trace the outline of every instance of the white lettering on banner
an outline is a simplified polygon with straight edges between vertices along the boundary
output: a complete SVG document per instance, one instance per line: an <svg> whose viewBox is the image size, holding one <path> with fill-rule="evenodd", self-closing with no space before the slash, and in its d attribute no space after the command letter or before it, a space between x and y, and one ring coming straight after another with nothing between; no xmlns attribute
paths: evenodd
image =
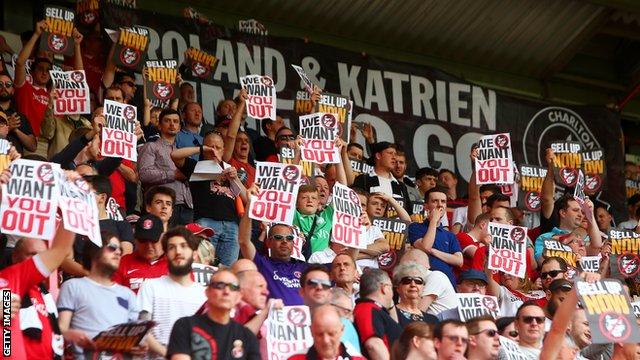
<svg viewBox="0 0 640 360"><path fill-rule="evenodd" d="M283 360L287 359L294 354L304 352L313 345L313 339L311 335L310 326L311 320L309 308L306 306L286 306L281 309L270 308L267 320L264 323L266 330L267 354L266 358L270 360Z"/></svg>

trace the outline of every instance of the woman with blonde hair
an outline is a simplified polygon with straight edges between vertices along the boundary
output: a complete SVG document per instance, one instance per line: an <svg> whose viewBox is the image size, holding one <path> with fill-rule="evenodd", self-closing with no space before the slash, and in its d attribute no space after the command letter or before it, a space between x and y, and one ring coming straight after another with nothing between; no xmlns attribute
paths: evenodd
<svg viewBox="0 0 640 360"><path fill-rule="evenodd" d="M393 360L435 360L437 356L433 341L433 333L431 325L420 321L416 321L407 325L399 338L395 343L392 349L391 358Z"/></svg>

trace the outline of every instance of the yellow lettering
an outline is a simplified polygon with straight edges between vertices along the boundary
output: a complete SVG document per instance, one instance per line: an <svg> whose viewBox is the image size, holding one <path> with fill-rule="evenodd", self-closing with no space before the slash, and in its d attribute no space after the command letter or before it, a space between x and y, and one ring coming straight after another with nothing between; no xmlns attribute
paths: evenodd
<svg viewBox="0 0 640 360"><path fill-rule="evenodd" d="M540 191L542 188L543 179L544 178L523 176L521 179L521 186L524 192L525 191Z"/></svg>

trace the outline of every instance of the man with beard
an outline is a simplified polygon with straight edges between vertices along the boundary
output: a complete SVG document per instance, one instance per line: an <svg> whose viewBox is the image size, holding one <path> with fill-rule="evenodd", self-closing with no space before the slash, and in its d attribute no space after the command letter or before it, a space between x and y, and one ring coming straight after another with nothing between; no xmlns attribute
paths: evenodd
<svg viewBox="0 0 640 360"><path fill-rule="evenodd" d="M184 125L177 135L176 138L176 148L190 147L195 146L201 146L203 143L203 138L200 134L200 128L202 124L202 107L196 102L190 102L185 105L182 111L182 117ZM198 160L198 153L190 156L193 160Z"/></svg>
<svg viewBox="0 0 640 360"><path fill-rule="evenodd" d="M102 233L102 247L97 247L92 241L86 241L83 253L83 266L89 270L89 276L71 279L62 284L58 301L59 325L65 341L74 344L74 356L82 358L85 350L95 350L95 344L92 339L100 332L105 330L114 325L137 320L139 312L135 295L131 290L114 282L112 278L120 263L121 255L120 241L116 236L106 233ZM137 354L144 353L145 348L137 348Z"/></svg>
<svg viewBox="0 0 640 360"><path fill-rule="evenodd" d="M563 278L552 281L546 291L546 296L547 302L543 309L546 317L545 322L545 333L549 331L554 317L559 306L565 299L568 292L572 290L573 287L571 282Z"/></svg>
<svg viewBox="0 0 640 360"><path fill-rule="evenodd" d="M14 83L8 74L0 73L0 110L7 115L7 119L8 133L5 139L9 140L19 153L23 154L24 150L35 151L37 144L36 139L32 131L31 126L28 120L24 115L17 112L13 107L12 101L14 97Z"/></svg>
<svg viewBox="0 0 640 360"><path fill-rule="evenodd" d="M157 322L148 338L149 349L155 358L161 359L166 356L166 348L173 325L179 318L192 315L207 300L202 286L194 281L190 275L195 252L198 246L199 241L186 227L176 227L166 231L161 240L162 247L168 260L168 275L145 281L141 287L138 296L140 312L140 318L146 320L153 320Z"/></svg>

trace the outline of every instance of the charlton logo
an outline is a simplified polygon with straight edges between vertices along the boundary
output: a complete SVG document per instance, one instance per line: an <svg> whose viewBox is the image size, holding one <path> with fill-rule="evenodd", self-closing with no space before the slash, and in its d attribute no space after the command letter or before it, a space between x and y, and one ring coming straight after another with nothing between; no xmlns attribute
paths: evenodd
<svg viewBox="0 0 640 360"><path fill-rule="evenodd" d="M71 73L71 78L73 81L80 82L84 81L84 74L80 71L75 71Z"/></svg>
<svg viewBox="0 0 640 360"><path fill-rule="evenodd" d="M511 230L510 235L511 239L517 242L522 242L525 238L526 235L524 230L522 229L524 228L516 227Z"/></svg>
<svg viewBox="0 0 640 360"><path fill-rule="evenodd" d="M508 137L504 134L500 134L496 136L495 141L495 145L499 148L505 148L509 146L509 141Z"/></svg>
<svg viewBox="0 0 640 360"><path fill-rule="evenodd" d="M210 67L206 66L199 62L195 61L192 64L191 68L193 75L200 78L207 78L210 72Z"/></svg>
<svg viewBox="0 0 640 360"><path fill-rule="evenodd" d="M595 193L600 189L602 185L602 181L599 175L595 174L593 175L587 175L584 188L586 192L590 194L594 194Z"/></svg>
<svg viewBox="0 0 640 360"><path fill-rule="evenodd" d="M565 167L560 169L559 174L561 180L564 185L568 186L574 186L577 180L577 171L578 170Z"/></svg>
<svg viewBox="0 0 640 360"><path fill-rule="evenodd" d="M140 60L141 56L139 51L128 47L124 48L123 48L120 54L120 61L125 65L129 67L133 67L137 65Z"/></svg>
<svg viewBox="0 0 640 360"><path fill-rule="evenodd" d="M268 87L271 87L273 84L273 80L268 76L263 76L261 79L262 84Z"/></svg>

